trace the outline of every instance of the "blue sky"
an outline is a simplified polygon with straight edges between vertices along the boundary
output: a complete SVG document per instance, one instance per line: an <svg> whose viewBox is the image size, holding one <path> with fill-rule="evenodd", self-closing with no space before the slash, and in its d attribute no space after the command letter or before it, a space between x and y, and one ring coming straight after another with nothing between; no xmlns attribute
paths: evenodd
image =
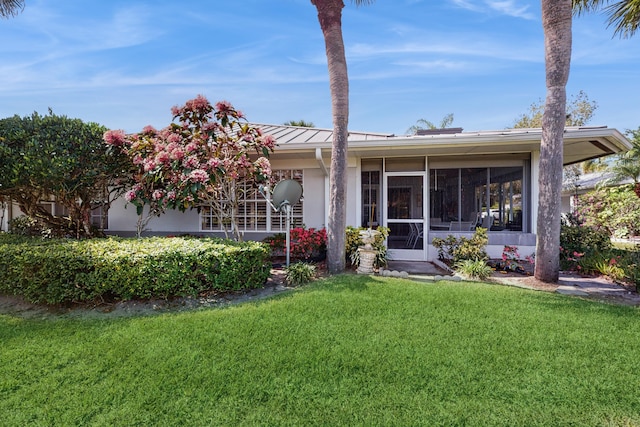
<svg viewBox="0 0 640 427"><path fill-rule="evenodd" d="M0 20L0 117L45 113L50 106L56 114L75 117L135 133L148 124L161 128L171 122L170 108L202 93L213 102L225 99L244 112L251 122L276 124L302 119L321 127L331 128L331 109L324 44L314 5L308 0L246 0L228 1L194 0L187 2L164 0L26 0L26 8L18 17ZM543 38L539 0L376 0L372 5L357 7L347 0L342 17L350 81L350 130L403 134L418 118L438 122L449 112L455 115L454 125L467 131L509 128L531 104L545 97ZM640 34L628 39L613 38L601 13L575 19L572 68L567 94L583 91L599 105L591 125L607 125L623 131L640 127Z"/></svg>

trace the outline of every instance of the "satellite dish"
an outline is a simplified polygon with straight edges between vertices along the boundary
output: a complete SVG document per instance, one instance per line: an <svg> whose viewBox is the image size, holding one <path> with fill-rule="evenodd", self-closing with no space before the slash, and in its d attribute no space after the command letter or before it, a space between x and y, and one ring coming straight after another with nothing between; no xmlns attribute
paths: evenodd
<svg viewBox="0 0 640 427"><path fill-rule="evenodd" d="M292 206L297 204L302 196L303 190L299 182L292 179L288 179L279 182L274 188L272 196L272 203L279 210L286 204Z"/></svg>

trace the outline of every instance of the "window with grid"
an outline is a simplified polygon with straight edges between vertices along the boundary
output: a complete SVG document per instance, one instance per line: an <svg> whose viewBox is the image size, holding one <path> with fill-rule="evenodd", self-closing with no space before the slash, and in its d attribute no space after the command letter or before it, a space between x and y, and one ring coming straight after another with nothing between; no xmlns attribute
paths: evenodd
<svg viewBox="0 0 640 427"><path fill-rule="evenodd" d="M92 225L100 229L104 230L108 229L108 209L104 206L98 206L91 211L91 218L90 220Z"/></svg>
<svg viewBox="0 0 640 427"><path fill-rule="evenodd" d="M257 189L247 184L242 184L241 194L242 194L237 213L237 224L241 231L284 231L286 227L286 217L284 213L274 212L264 198ZM201 230L206 231L222 231L222 225L210 207L205 206L200 209L201 226ZM273 178L276 183L286 179L294 179L302 185L303 181L303 171L299 169L293 170L273 170ZM303 202L302 200L292 208L292 227L298 227L303 225Z"/></svg>

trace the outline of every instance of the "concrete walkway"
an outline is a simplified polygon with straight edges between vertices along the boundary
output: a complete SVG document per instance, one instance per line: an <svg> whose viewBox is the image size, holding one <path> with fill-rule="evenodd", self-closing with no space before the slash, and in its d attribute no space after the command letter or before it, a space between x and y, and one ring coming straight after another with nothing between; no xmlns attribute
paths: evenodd
<svg viewBox="0 0 640 427"><path fill-rule="evenodd" d="M446 270L437 266L431 262L421 261L402 261L388 260L387 270L396 271L405 271L411 275L449 275L450 273Z"/></svg>
<svg viewBox="0 0 640 427"><path fill-rule="evenodd" d="M535 290L543 290L566 295L589 298L640 306L640 295L602 276L587 277L567 272L561 272L558 284L546 284L542 287L535 283L531 276L516 276L502 277L497 274L493 279L502 284ZM450 272L439 266L429 262L411 261L388 261L387 272L404 272L408 274L398 277L405 277L410 279L423 281L446 280L461 280L456 276L452 276Z"/></svg>
<svg viewBox="0 0 640 427"><path fill-rule="evenodd" d="M569 273L562 273L559 280L556 292L567 295L586 296L595 296L625 298L631 301L635 301L636 304L640 304L640 295L618 284L609 280L605 277L585 277Z"/></svg>

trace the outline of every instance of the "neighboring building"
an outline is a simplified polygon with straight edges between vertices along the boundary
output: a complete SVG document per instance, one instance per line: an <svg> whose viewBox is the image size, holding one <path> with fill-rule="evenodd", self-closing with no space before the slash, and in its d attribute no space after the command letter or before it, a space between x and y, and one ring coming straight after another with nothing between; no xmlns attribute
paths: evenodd
<svg viewBox="0 0 640 427"><path fill-rule="evenodd" d="M347 224L355 226L386 226L392 229L387 243L389 258L401 260L432 260L437 258L437 251L430 243L434 237L445 237L450 234L471 235L477 225L489 228L489 256L499 257L505 245L518 246L523 257L535 251L541 129L518 129L494 131L465 132L445 129L421 135L402 136L374 133L350 132L348 152L348 187ZM332 130L286 126L254 125L277 138L278 146L270 158L273 169L279 179L297 179L304 187L303 201L294 207L294 224L321 229L327 224L329 197L329 176ZM565 129L564 148L564 164L571 164L628 150L631 143L617 130L604 127L570 127ZM220 227L215 217L205 208L185 212L171 211L149 222L149 232L155 234L177 234L220 235ZM284 218L272 211L263 197L254 189L247 189L246 199L240 214L245 239L260 240L267 236L284 230ZM136 226L136 210L131 206L126 209L124 200L117 200L109 210L107 233L133 236Z"/></svg>

